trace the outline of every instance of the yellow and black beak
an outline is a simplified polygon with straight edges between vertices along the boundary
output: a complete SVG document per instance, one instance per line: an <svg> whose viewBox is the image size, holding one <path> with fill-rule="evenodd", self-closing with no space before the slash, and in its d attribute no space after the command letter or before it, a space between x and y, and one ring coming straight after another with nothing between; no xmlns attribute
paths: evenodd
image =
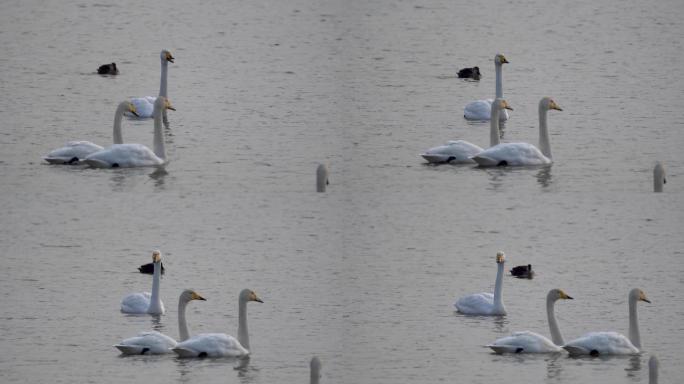
<svg viewBox="0 0 684 384"><path fill-rule="evenodd" d="M563 111L563 110L556 102L552 100L550 104L550 109L558 110L559 111Z"/></svg>
<svg viewBox="0 0 684 384"><path fill-rule="evenodd" d="M174 59L175 60L173 56L169 53L167 53L166 56L166 60L172 63L174 63Z"/></svg>
<svg viewBox="0 0 684 384"><path fill-rule="evenodd" d="M513 109L505 100L503 103L503 108L513 111Z"/></svg>
<svg viewBox="0 0 684 384"><path fill-rule="evenodd" d="M207 300L198 294L194 292L193 291L191 299L192 298L194 300L200 300L205 301Z"/></svg>

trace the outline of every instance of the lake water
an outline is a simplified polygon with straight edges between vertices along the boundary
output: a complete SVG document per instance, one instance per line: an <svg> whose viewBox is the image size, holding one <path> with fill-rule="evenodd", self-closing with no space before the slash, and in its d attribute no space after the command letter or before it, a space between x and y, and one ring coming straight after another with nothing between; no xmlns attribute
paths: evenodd
<svg viewBox="0 0 684 384"><path fill-rule="evenodd" d="M294 383L307 381L309 359L316 354L323 362L323 383L546 382L646 383L650 353L660 356L662 381L673 382L684 375L681 353L684 337L683 257L684 189L681 149L684 145L682 53L684 6L680 1L490 1L201 1L46 2L30 0L0 3L0 195L2 262L0 273L0 382ZM98 169L45 165L41 156L68 141L79 139L109 144L115 104L132 96L155 95L159 87L159 51L165 47L177 58L169 70L170 122L165 141L171 161L165 169ZM481 169L470 166L427 166L418 153L458 137L483 145L489 138L487 123L467 123L462 116L465 103L494 95L493 56L504 52L504 96L515 110L505 127L504 140L537 141L537 103L542 96L552 96L564 110L549 112L553 167ZM561 287L576 299L557 304L557 316L566 341L593 330L627 331L627 292L641 287L653 303L638 305L644 354L631 357L570 359L565 353L553 356L496 355L482 346L514 331L527 329L549 335L543 303L549 288ZM177 338L176 305L180 290L192 287L208 300L189 304L190 332L237 332L237 295L242 288L253 288L265 302L249 304L252 357L247 365L224 359L183 360L170 356L121 357L112 345L143 330L157 329ZM531 262L538 275L532 280L504 279L504 296L509 315L503 318L466 317L453 311L452 302L462 295L494 289L496 251L506 251L508 267ZM122 295L151 288L151 277L136 272L160 248L167 271L160 290L168 312L159 318L126 316L118 311ZM124 120L124 140L151 145L152 121ZM658 159L666 165L668 180L663 194L652 193L652 168ZM315 169L320 162L329 163L331 183L326 193L315 193ZM478 82L455 79L457 69L478 64L484 77ZM105 78L94 73L99 64L116 61L122 74Z"/></svg>

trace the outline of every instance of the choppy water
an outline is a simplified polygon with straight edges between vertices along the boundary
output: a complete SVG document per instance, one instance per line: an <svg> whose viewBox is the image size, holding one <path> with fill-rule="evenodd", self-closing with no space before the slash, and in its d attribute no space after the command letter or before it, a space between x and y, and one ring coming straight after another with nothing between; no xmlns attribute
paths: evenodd
<svg viewBox="0 0 684 384"><path fill-rule="evenodd" d="M0 3L0 196L2 260L0 271L0 380L4 382L169 382L290 383L307 381L310 356L322 358L324 383L514 382L599 383L647 382L647 359L651 353L659 355L663 382L682 377L682 274L683 172L679 162L684 139L681 111L684 83L681 73L684 7L680 1L572 1L420 2L398 1L206 1L195 4L173 1L111 3L10 1ZM41 156L70 139L89 139L105 145L111 141L111 122L116 103L131 96L154 95L158 89L160 49L171 49L177 62L170 65L169 95L175 107L166 139L171 162L164 172L148 169L102 170L44 165ZM461 115L466 102L494 95L493 55L503 51L511 63L504 66L504 95L514 108L503 139L537 141L537 101L551 95L565 110L548 115L555 163L551 168L482 170L467 166L427 166L417 154L448 139L464 138L482 144L488 141L488 124L466 124ZM498 356L482 346L499 337L524 328L548 334L543 304L548 289L563 287L576 300L557 304L557 317L567 340L591 330L627 331L627 291L640 286L654 303L638 306L644 356L602 359L575 359L565 356ZM245 368L229 360L180 360L171 356L122 358L111 345L150 327L177 337L176 302L181 289L193 287L209 300L189 305L190 332L237 332L237 293L252 287L266 302L248 306L253 357ZM507 252L507 266L532 263L538 274L532 281L505 278L504 293L509 315L504 318L463 317L450 307L456 297L493 288L496 250ZM161 286L168 313L160 318L123 316L117 308L124 293L150 289L151 279L135 270L161 248L167 270ZM151 145L151 121L124 121L124 139ZM651 170L657 159L665 163L669 177L663 194L652 194ZM326 194L315 193L315 168L320 161L330 163L331 183ZM460 67L479 65L485 77L478 83L454 78ZM113 61L120 66L118 78L93 75L98 65Z"/></svg>

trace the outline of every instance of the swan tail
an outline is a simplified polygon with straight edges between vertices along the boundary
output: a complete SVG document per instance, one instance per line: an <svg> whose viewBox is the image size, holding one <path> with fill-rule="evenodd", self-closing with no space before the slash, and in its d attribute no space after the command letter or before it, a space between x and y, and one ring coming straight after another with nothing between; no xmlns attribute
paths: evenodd
<svg viewBox="0 0 684 384"><path fill-rule="evenodd" d="M183 358L196 357L198 356L197 352L192 350L180 347L175 347L171 349L174 352L180 357Z"/></svg>
<svg viewBox="0 0 684 384"><path fill-rule="evenodd" d="M487 345L487 347L491 348L494 352L498 354L511 353L518 353L523 352L524 349L522 347L507 345Z"/></svg>
<svg viewBox="0 0 684 384"><path fill-rule="evenodd" d="M573 356L580 355L589 355L590 351L587 349L583 347L576 346L570 345L566 345L561 347L566 350L569 354Z"/></svg>
<svg viewBox="0 0 684 384"><path fill-rule="evenodd" d="M139 355L143 354L148 351L149 351L149 348L146 348L142 346L117 344L113 346L118 349L122 354L127 355Z"/></svg>

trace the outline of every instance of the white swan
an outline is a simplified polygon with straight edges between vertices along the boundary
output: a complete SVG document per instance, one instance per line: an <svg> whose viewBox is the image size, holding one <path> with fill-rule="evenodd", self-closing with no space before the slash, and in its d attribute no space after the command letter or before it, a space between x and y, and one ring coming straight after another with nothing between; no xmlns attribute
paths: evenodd
<svg viewBox="0 0 684 384"><path fill-rule="evenodd" d="M551 337L553 341L542 335L529 331L516 332L509 336L498 339L488 346L498 353L548 353L561 352L564 341L556 320L554 312L554 306L556 301L560 299L574 299L560 289L552 289L547 293L546 303L547 315Z"/></svg>
<svg viewBox="0 0 684 384"><path fill-rule="evenodd" d="M160 54L161 68L161 74L159 94L158 96L168 97L167 86L167 82L168 62L174 63L174 58L170 52L166 50L162 50ZM144 96L146 97L134 98L130 100L136 107L139 117L148 118L153 116L153 111L154 103L157 97L153 96Z"/></svg>
<svg viewBox="0 0 684 384"><path fill-rule="evenodd" d="M153 252L154 271L153 278L152 293L146 292L133 293L125 296L121 302L121 312L135 314L163 314L165 311L163 303L160 298L159 294L160 284L161 269L160 265L161 261L161 253L158 249Z"/></svg>
<svg viewBox="0 0 684 384"><path fill-rule="evenodd" d="M506 315L505 307L503 303L502 286L504 270L505 256L503 252L498 252L496 256L497 272L494 294L488 293L481 293L468 295L457 300L454 304L455 308L461 313L469 315Z"/></svg>
<svg viewBox="0 0 684 384"><path fill-rule="evenodd" d="M658 161L655 166L653 171L654 181L654 192L663 192L663 188L666 181L666 177L665 170L661 162Z"/></svg>
<svg viewBox="0 0 684 384"><path fill-rule="evenodd" d="M199 334L179 343L172 350L177 353L180 357L240 357L248 355L250 351L247 323L247 303L251 301L264 303L252 290L244 289L240 292L239 299L239 316L238 339L226 334L218 333Z"/></svg>
<svg viewBox="0 0 684 384"><path fill-rule="evenodd" d="M321 363L318 357L313 357L310 362L310 384L319 384L319 382L321 375L320 370L321 372Z"/></svg>
<svg viewBox="0 0 684 384"><path fill-rule="evenodd" d="M649 384L657 384L658 382L658 373L659 363L658 358L654 355L652 355L649 360Z"/></svg>
<svg viewBox="0 0 684 384"><path fill-rule="evenodd" d="M473 163L472 157L483 151L481 147L464 140L447 141L447 144L431 148L421 155L426 160L430 163ZM513 110L505 100L497 98L492 104L491 110L490 129L490 147L500 144L499 116L501 110L509 109Z"/></svg>
<svg viewBox="0 0 684 384"><path fill-rule="evenodd" d="M153 145L154 151L141 144L116 144L97 152L91 154L85 158L84 162L92 167L101 168L136 167L155 166L165 165L166 161L166 155L164 143L164 136L161 119L163 110L167 109L176 110L165 97L161 96L155 101L154 118L154 128Z"/></svg>
<svg viewBox="0 0 684 384"><path fill-rule="evenodd" d="M90 154L102 150L103 147L88 141L71 141L66 144L66 146L55 149L49 152L44 158L49 164L78 164ZM119 144L123 143L121 123L124 112L129 112L137 116L137 111L134 105L127 101L123 101L118 105L115 113L113 131L113 144Z"/></svg>
<svg viewBox="0 0 684 384"><path fill-rule="evenodd" d="M468 120L489 120L491 115L491 106L494 99L486 99L482 100L477 100L467 104L464 109L464 117ZM509 63L504 55L499 53L494 58L496 77L496 89L495 98L503 98L502 83L502 64ZM503 121L507 120L509 116L507 112L503 111L499 118Z"/></svg>
<svg viewBox="0 0 684 384"><path fill-rule="evenodd" d="M619 355L639 353L641 346L637 315L637 301L644 301L650 303L641 289L635 288L629 292L628 300L629 304L629 338L616 332L592 332L569 342L562 347L572 355L589 355L593 356L617 354Z"/></svg>
<svg viewBox="0 0 684 384"><path fill-rule="evenodd" d="M317 179L316 184L317 188L317 192L326 192L326 188L329 183L329 174L328 167L324 164L319 164L316 171Z"/></svg>
<svg viewBox="0 0 684 384"><path fill-rule="evenodd" d="M472 159L480 165L484 167L506 165L513 166L540 165L552 163L552 159L548 132L547 123L547 112L551 109L563 111L551 98L545 97L539 101L539 140L540 150L533 145L521 142L515 143L502 143L487 149L476 155Z"/></svg>
<svg viewBox="0 0 684 384"><path fill-rule="evenodd" d="M123 354L129 355L132 354L157 354L172 353L171 348L175 347L177 343L173 338L156 331L140 332L137 336L125 339L118 344L114 345ZM189 333L186 318L186 308L189 302L193 300L206 300L193 290L187 289L180 294L178 308L178 322L180 341L183 341L189 338Z"/></svg>

